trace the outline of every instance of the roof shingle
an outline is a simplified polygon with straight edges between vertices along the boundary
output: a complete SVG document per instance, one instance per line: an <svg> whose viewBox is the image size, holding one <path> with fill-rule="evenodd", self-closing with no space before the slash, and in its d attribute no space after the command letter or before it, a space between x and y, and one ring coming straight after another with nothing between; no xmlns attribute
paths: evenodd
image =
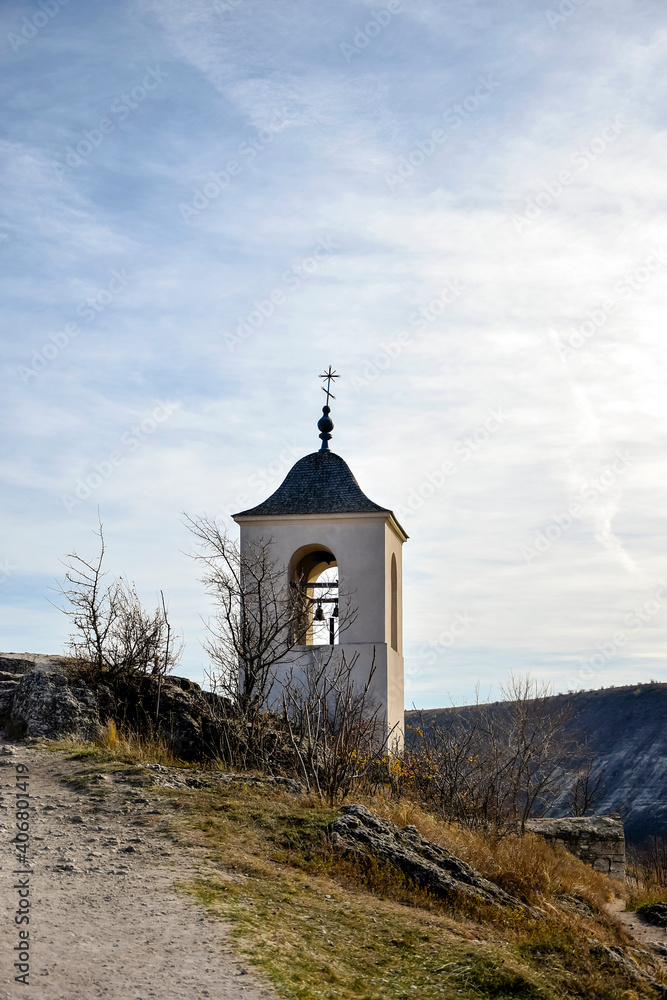
<svg viewBox="0 0 667 1000"><path fill-rule="evenodd" d="M299 460L291 469L283 482L270 497L258 505L232 516L258 516L379 512L390 514L389 510L374 503L365 496L346 462L339 456L327 449L312 453Z"/></svg>

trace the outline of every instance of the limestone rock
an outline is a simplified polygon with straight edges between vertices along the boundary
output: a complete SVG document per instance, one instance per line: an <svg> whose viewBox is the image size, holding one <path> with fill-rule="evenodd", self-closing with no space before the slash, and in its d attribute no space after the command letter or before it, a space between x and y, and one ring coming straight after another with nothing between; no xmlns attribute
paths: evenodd
<svg viewBox="0 0 667 1000"><path fill-rule="evenodd" d="M625 840L623 823L620 818L609 816L588 816L582 817L548 818L529 820L526 824L527 830L553 842L562 844L569 851L594 868L621 880L625 879Z"/></svg>
<svg viewBox="0 0 667 1000"><path fill-rule="evenodd" d="M101 686L94 690L82 681L72 680L62 674L35 672L24 675L14 691L11 713L12 722L26 725L26 737L55 739L70 736L82 739L93 739L98 736L103 719L113 710L113 699L108 688Z"/></svg>
<svg viewBox="0 0 667 1000"><path fill-rule="evenodd" d="M336 845L346 850L367 855L397 868L413 882L437 896L447 898L456 893L461 893L478 901L500 907L507 907L527 911L525 905L485 878L471 866L457 858L445 849L423 838L413 825L400 829L390 821L379 818L364 806L356 804L342 807L343 815L334 820L330 828L330 840Z"/></svg>
<svg viewBox="0 0 667 1000"><path fill-rule="evenodd" d="M177 756L187 760L196 760L215 750L214 728L211 702L199 685L186 678L168 676L163 683L160 694L159 713L159 721L168 738L173 751ZM152 690L144 694L144 705L150 718L154 718L157 701L156 691Z"/></svg>
<svg viewBox="0 0 667 1000"><path fill-rule="evenodd" d="M27 653L0 653L0 670L13 675L21 675L38 670L44 672L64 672L67 664L73 662L66 657L58 655L37 654Z"/></svg>
<svg viewBox="0 0 667 1000"><path fill-rule="evenodd" d="M610 946L603 944L596 939L589 939L588 942L594 952L597 952L615 964L620 965L631 978L649 983L661 997L667 996L667 986L661 983L652 975L639 967L631 953L618 946Z"/></svg>
<svg viewBox="0 0 667 1000"><path fill-rule="evenodd" d="M15 692L20 680L19 676L11 676L3 672L0 681L0 716L5 716L10 712Z"/></svg>

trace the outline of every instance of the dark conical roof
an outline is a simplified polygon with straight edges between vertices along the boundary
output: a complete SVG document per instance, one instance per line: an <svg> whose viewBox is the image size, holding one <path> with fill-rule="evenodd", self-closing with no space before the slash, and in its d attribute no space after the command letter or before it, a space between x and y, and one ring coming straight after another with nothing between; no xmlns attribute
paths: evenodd
<svg viewBox="0 0 667 1000"><path fill-rule="evenodd" d="M390 514L389 510L374 503L365 496L346 462L339 456L329 450L320 450L304 457L293 466L283 482L269 498L255 507L238 513L235 517L248 515L259 516L379 512Z"/></svg>

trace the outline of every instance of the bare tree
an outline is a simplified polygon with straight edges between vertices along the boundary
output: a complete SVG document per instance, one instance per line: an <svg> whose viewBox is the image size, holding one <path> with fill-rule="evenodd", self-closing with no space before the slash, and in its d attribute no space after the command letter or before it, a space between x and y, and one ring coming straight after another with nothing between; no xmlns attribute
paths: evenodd
<svg viewBox="0 0 667 1000"><path fill-rule="evenodd" d="M659 889L664 890L667 885L667 839L657 834L651 834L642 844L630 844L627 849L628 875L639 885L647 889Z"/></svg>
<svg viewBox="0 0 667 1000"><path fill-rule="evenodd" d="M411 789L449 819L472 828L523 829L529 816L545 810L561 793L581 759L576 738L567 727L572 717L570 702L552 696L548 687L532 680L511 676L504 688L505 702L493 705L481 703L462 709L452 709L439 719L428 719L423 712L407 743L406 750L397 769L396 790Z"/></svg>
<svg viewBox="0 0 667 1000"><path fill-rule="evenodd" d="M109 579L103 566L106 549L101 521L96 532L99 538L99 551L96 557L87 560L72 551L64 561L66 569L64 584L60 584L59 591L68 604L62 609L74 626L68 645L68 651L79 667L88 671L93 677L111 682L124 682L150 673L164 675L179 661L180 649L169 643L171 631L164 602L153 611L145 610L133 585L122 577Z"/></svg>
<svg viewBox="0 0 667 1000"><path fill-rule="evenodd" d="M359 653L355 653L349 661L344 650L322 647L315 649L308 664L294 668L282 686L283 719L295 760L295 771L308 787L333 805L337 799L345 797L356 784L368 778L378 768L385 768L394 733L388 732L380 705L373 699L371 691L376 668L375 648L368 673L358 670Z"/></svg>
<svg viewBox="0 0 667 1000"><path fill-rule="evenodd" d="M574 773L572 783L569 790L570 805L573 816L585 816L592 808L598 798L603 776L602 772L598 771L594 757L587 752L582 762ZM588 752L588 746L584 745L583 750Z"/></svg>
<svg viewBox="0 0 667 1000"><path fill-rule="evenodd" d="M205 646L214 666L212 677L216 691L230 703L236 715L254 721L266 710L275 681L275 665L285 662L296 645L303 642L308 626L304 617L302 596L289 586L285 567L278 566L271 554L271 539L249 544L243 550L215 521L206 517L192 518L186 515L186 522L201 549L195 556L205 567L203 581L214 603L214 615L206 624L209 636Z"/></svg>
<svg viewBox="0 0 667 1000"><path fill-rule="evenodd" d="M568 768L572 765L575 754L572 737L568 735L567 726L574 715L569 700L554 698L550 684L535 681L529 676L511 676L501 690L508 704L500 734L506 745L506 776L509 811L523 833L527 820L540 806L544 809L549 800L561 791Z"/></svg>

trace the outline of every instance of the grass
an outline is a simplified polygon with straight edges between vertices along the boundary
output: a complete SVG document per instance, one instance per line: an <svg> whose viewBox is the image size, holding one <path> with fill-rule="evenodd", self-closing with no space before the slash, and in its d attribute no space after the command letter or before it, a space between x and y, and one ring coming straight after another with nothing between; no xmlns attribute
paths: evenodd
<svg viewBox="0 0 667 1000"><path fill-rule="evenodd" d="M667 903L667 888L663 887L647 885L643 885L640 883L632 886L626 902L626 910L634 912L643 906L655 903Z"/></svg>
<svg viewBox="0 0 667 1000"><path fill-rule="evenodd" d="M545 917L533 919L468 905L454 898L445 905L416 890L395 872L350 862L328 847L323 834L334 813L305 798L298 800L281 793L236 788L222 792L172 793L179 802L178 824L182 835L208 848L212 875L181 886L213 913L230 922L239 952L269 975L281 996L294 1000L316 997L333 998L453 997L598 998L606 1000L655 995L641 983L631 982L588 943L590 939L628 947L627 933L601 909L591 919L566 912L556 902L558 893L578 888L581 896L602 905L605 896L613 895L613 884L575 859L527 837L524 849L489 847L489 866L512 862L513 872L505 871L505 881L521 885L523 895L539 902ZM452 831L424 813L416 824L433 840L451 841ZM519 871L534 851L539 859L532 864L542 879L533 887L530 872ZM418 821L414 805L409 818Z"/></svg>
<svg viewBox="0 0 667 1000"><path fill-rule="evenodd" d="M623 888L568 854L532 836L490 840L442 823L413 803L378 796L357 799L400 825L413 824L428 838L445 846L542 912L539 918L487 908L455 897L443 902L412 886L393 868L346 858L329 844L325 829L337 813L308 796L292 796L276 787L235 784L214 789L160 789L160 797L170 804L169 815L144 817L183 845L204 848L206 857L197 877L179 885L213 916L228 922L238 956L264 973L284 1000L396 1000L416 996L423 1000L445 997L467 1000L490 998L625 1000L656 996L649 985L630 977L590 940L627 948L633 944L624 928L603 910L604 902ZM94 746L68 745L73 757L110 767L128 766L161 757L165 750L110 732ZM587 902L592 909L590 916L562 909L558 897L564 893Z"/></svg>
<svg viewBox="0 0 667 1000"><path fill-rule="evenodd" d="M159 732L148 735L124 727L118 728L113 720L108 720L97 739L91 742L67 738L55 741L40 741L36 744L48 749L66 751L76 759L84 759L102 762L109 761L120 762L132 765L144 763L154 763L175 767L191 767L195 765L175 757L169 748L167 742Z"/></svg>

